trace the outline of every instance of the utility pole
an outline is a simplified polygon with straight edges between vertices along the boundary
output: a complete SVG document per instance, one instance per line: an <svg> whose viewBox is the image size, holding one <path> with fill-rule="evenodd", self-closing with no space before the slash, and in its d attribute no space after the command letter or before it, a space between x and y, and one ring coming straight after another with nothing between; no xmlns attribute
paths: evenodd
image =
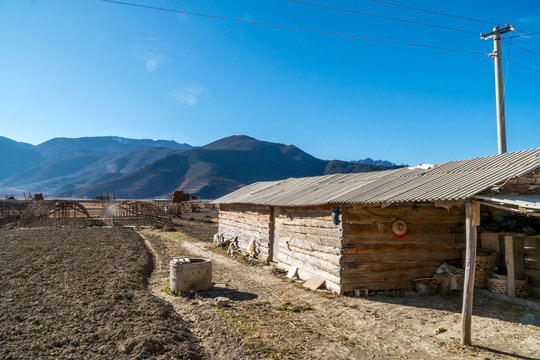
<svg viewBox="0 0 540 360"><path fill-rule="evenodd" d="M494 52L488 55L494 59L495 69L496 104L497 106L497 122L498 144L498 154L507 153L506 138L505 115L504 94L502 64L501 39L502 34L515 30L514 26L509 26L507 23L504 28L494 27L492 32L486 34L482 33L479 35L483 39L493 38L494 42Z"/></svg>

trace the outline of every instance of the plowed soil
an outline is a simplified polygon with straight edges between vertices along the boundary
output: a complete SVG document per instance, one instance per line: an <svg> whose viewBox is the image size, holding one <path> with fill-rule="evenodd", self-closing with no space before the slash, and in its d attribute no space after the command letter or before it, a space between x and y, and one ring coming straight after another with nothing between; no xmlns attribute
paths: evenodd
<svg viewBox="0 0 540 360"><path fill-rule="evenodd" d="M54 358L117 359L261 359L540 359L540 312L512 305L475 293L473 317L473 347L459 346L461 296L422 296L412 293L373 294L366 298L355 298L335 295L325 291L306 291L301 282L289 280L270 265L257 264L231 257L212 247L212 236L217 230L215 213L183 214L175 231L145 229L140 231L120 228L87 229L83 228L45 228L0 230L0 359ZM212 258L214 287L210 291L177 295L167 291L169 262L173 256ZM229 306L217 307L214 300L218 295L230 298Z"/></svg>
<svg viewBox="0 0 540 360"><path fill-rule="evenodd" d="M75 359L144 359L148 358L171 359L199 359L203 357L196 340L189 331L188 325L174 310L170 304L151 295L147 289L147 280L153 268L152 258L142 239L131 229L106 229L52 228L0 230L0 359L70 358Z"/></svg>

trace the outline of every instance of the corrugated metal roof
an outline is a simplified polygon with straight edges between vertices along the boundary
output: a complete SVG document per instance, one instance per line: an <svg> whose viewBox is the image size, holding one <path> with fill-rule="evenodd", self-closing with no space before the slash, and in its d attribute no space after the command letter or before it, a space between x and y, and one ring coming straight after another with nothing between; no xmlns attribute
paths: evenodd
<svg viewBox="0 0 540 360"><path fill-rule="evenodd" d="M483 200L497 204L503 206L513 206L519 209L528 209L536 211L540 211L540 196L536 195L489 195L487 196L475 196L475 199Z"/></svg>
<svg viewBox="0 0 540 360"><path fill-rule="evenodd" d="M339 174L300 178L290 178L285 180L254 183L215 200L214 203L229 204L235 203L280 206L306 206L341 203L357 203L361 204L433 201L446 201L467 199L485 190L510 178L523 175L540 167L540 148L504 154L438 164L430 168L404 168L377 172L346 174Z"/></svg>

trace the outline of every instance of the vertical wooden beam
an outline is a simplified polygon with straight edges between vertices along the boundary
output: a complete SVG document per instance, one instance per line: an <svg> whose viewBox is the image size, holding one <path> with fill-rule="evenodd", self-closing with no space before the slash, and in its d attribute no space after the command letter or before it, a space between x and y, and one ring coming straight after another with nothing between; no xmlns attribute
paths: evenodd
<svg viewBox="0 0 540 360"><path fill-rule="evenodd" d="M271 206L269 208L270 215L269 213L269 227L268 248L268 257L267 261L270 262L274 261L274 240L275 242L274 233L275 229L274 228L275 225L274 208L275 207Z"/></svg>
<svg viewBox="0 0 540 360"><path fill-rule="evenodd" d="M505 245L505 259L507 271L507 275L508 295L511 296L515 296L515 273L514 252L513 237L509 235L504 237Z"/></svg>
<svg viewBox="0 0 540 360"><path fill-rule="evenodd" d="M471 326L474 286L475 269L476 259L477 237L477 227L473 224L478 223L479 219L474 219L474 208L479 205L471 202L465 203L466 209L466 248L465 271L463 295L462 317L461 345L471 345Z"/></svg>
<svg viewBox="0 0 540 360"><path fill-rule="evenodd" d="M522 280L526 279L525 268L525 242L523 236L513 236L514 260L514 269L515 279Z"/></svg>

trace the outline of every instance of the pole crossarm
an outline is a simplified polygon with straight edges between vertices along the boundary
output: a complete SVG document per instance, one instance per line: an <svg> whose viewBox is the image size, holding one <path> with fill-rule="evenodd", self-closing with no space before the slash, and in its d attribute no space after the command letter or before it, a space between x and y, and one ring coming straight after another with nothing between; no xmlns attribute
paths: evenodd
<svg viewBox="0 0 540 360"><path fill-rule="evenodd" d="M483 39L489 39L493 37L499 36L503 34L511 31L515 31L515 26L506 24L504 28L495 27L492 32L486 33L488 34L481 33L480 36Z"/></svg>

